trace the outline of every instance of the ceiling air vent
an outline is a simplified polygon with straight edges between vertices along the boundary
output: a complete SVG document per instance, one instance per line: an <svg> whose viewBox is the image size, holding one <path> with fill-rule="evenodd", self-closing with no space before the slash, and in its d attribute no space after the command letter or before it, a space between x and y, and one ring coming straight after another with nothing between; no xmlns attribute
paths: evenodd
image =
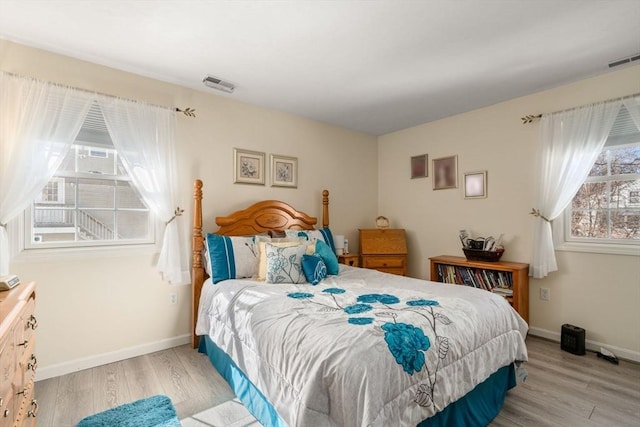
<svg viewBox="0 0 640 427"><path fill-rule="evenodd" d="M640 60L640 53L636 53L636 54L623 58L616 60L608 64L609 68L611 68L628 63L635 61Z"/></svg>
<svg viewBox="0 0 640 427"><path fill-rule="evenodd" d="M234 84L212 76L208 76L203 79L203 83L207 86L214 89L223 91L229 93L233 93L235 88Z"/></svg>

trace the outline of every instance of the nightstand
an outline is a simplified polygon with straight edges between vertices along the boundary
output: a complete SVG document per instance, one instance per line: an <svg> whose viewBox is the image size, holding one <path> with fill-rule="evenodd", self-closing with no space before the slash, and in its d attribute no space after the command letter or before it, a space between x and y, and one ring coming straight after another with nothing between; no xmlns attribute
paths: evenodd
<svg viewBox="0 0 640 427"><path fill-rule="evenodd" d="M349 253L338 256L338 259L339 263L354 267L359 267L359 254Z"/></svg>

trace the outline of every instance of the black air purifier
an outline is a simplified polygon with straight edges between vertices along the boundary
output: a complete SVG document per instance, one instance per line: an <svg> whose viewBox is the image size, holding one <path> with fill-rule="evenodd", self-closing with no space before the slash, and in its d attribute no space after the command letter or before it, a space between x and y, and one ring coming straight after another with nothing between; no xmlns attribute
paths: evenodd
<svg viewBox="0 0 640 427"><path fill-rule="evenodd" d="M585 346L585 329L569 324L563 324L561 331L561 349L576 355L585 355L586 351Z"/></svg>

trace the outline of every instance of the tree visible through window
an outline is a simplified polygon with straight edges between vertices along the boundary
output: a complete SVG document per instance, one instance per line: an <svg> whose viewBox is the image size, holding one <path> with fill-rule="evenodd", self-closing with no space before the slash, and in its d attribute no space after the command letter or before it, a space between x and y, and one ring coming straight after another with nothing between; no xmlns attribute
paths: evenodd
<svg viewBox="0 0 640 427"><path fill-rule="evenodd" d="M621 146L605 147L593 166L588 177L574 198L570 210L570 228L569 240L578 241L594 241L625 242L636 243L640 242L640 143Z"/></svg>

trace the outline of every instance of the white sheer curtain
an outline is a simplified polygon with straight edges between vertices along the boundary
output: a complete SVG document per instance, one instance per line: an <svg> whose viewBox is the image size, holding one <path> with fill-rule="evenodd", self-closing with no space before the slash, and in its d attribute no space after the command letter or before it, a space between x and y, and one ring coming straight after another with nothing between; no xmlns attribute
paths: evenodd
<svg viewBox="0 0 640 427"><path fill-rule="evenodd" d="M539 213L534 225L533 250L530 275L536 278L546 277L550 271L557 271L557 266L552 238L551 221L559 216L569 204L583 183L605 143L622 104L622 100L618 100L581 107L572 110L543 115L541 127L541 144L538 193L536 209Z"/></svg>
<svg viewBox="0 0 640 427"><path fill-rule="evenodd" d="M23 77L0 72L0 276L9 274L9 243L6 228L7 222L23 212L43 188L61 163L78 133L91 104L91 98L87 94L72 88L64 87Z"/></svg>
<svg viewBox="0 0 640 427"><path fill-rule="evenodd" d="M116 149L134 185L153 213L166 224L162 245L157 267L164 279L173 284L184 284L190 281L186 257L180 243L178 222L174 217L177 207L177 175L174 145L175 123L175 111L169 109L117 98L98 97L97 101L102 110L106 124Z"/></svg>
<svg viewBox="0 0 640 427"><path fill-rule="evenodd" d="M635 124L640 132L640 95L636 95L623 99L623 104L627 109Z"/></svg>

